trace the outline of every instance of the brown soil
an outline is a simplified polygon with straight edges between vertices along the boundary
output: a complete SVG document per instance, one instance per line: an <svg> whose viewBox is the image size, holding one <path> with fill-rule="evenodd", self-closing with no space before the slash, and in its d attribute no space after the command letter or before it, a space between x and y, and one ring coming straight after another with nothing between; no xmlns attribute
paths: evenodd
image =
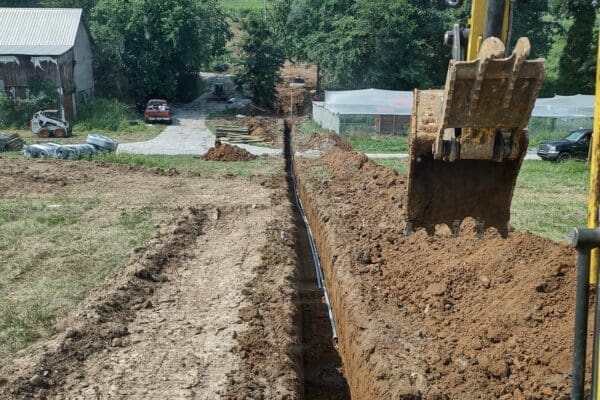
<svg viewBox="0 0 600 400"><path fill-rule="evenodd" d="M297 173L308 216L319 247L338 328L340 351L352 396L361 399L399 398L404 399L567 399L569 390L575 279L575 255L572 249L526 232L511 233L507 239L502 239L496 231L489 229L481 239L465 227L474 223L467 221L460 237L453 238L448 228L439 228L433 237L421 230L406 238L402 233L406 179L390 169L377 165L361 154L334 147L322 158L315 160L297 160ZM317 177L310 173L315 166L329 170L330 178Z"/></svg>
<svg viewBox="0 0 600 400"><path fill-rule="evenodd" d="M203 157L205 160L218 161L248 161L256 159L256 156L250 153L246 150L229 144L224 144L219 141L216 141L215 147L211 148Z"/></svg>
<svg viewBox="0 0 600 400"><path fill-rule="evenodd" d="M1 197L42 196L63 193L90 196L101 188L103 194L114 197L133 190L141 196L146 192L160 190L171 195L164 207L174 207L175 217L164 225L145 246L135 249L129 263L95 289L68 315L57 323L57 334L33 344L0 364L0 399L42 398L60 399L81 398L248 398L250 392L253 398L300 398L302 377L299 327L294 276L295 268L292 231L294 217L287 199L287 188L283 176L239 179L205 178L179 175L175 170L168 171L96 162L67 162L0 159L2 189L10 190Z"/></svg>

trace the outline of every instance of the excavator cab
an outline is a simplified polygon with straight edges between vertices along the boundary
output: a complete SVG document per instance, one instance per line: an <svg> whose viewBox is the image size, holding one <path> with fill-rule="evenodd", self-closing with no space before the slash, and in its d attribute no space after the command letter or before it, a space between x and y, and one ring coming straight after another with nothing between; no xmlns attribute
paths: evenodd
<svg viewBox="0 0 600 400"><path fill-rule="evenodd" d="M478 229L482 231L487 227L495 227L503 237L507 237L513 189L528 146L527 125L544 78L544 59L528 60L530 46L528 38L520 38L511 52L507 55L506 46L510 23L504 19L511 15L512 0L474 0L471 19L472 25L468 31L457 26L446 36L452 38L454 60L450 62L444 90L415 90L411 125L406 225L405 232L410 233L414 228L423 227L432 234L437 224L446 224L457 234L463 219L470 217L476 219ZM464 39L468 34L468 47L464 48ZM479 21L485 15L485 23ZM464 61L461 57L473 58Z"/></svg>

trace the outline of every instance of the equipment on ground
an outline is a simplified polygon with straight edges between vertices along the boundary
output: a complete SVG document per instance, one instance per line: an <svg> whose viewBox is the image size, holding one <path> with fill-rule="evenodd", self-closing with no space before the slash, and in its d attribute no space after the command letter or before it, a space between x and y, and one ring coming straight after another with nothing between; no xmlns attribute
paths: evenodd
<svg viewBox="0 0 600 400"><path fill-rule="evenodd" d="M211 96L209 99L212 101L218 101L222 102L228 100L227 96L225 92L225 88L224 83L220 82L215 82L217 83L213 83Z"/></svg>
<svg viewBox="0 0 600 400"><path fill-rule="evenodd" d="M444 90L415 90L410 137L410 149L406 225L405 231L408 235L415 227L424 227L432 234L436 224L446 224L457 233L464 218L476 218L478 231L492 225L505 237L508 233L508 224L513 190L520 167L527 150L528 140L526 128L544 77L544 59L526 60L531 50L528 38L519 38L512 52L508 52L513 1L505 0L472 1L470 28L455 25L452 31L446 33L446 43L452 45L453 59L450 63ZM461 6L462 0L447 0L450 6Z"/></svg>
<svg viewBox="0 0 600 400"><path fill-rule="evenodd" d="M69 123L64 118L58 110L42 110L34 114L30 123L32 132L43 138L54 137L61 138L70 136L71 132Z"/></svg>

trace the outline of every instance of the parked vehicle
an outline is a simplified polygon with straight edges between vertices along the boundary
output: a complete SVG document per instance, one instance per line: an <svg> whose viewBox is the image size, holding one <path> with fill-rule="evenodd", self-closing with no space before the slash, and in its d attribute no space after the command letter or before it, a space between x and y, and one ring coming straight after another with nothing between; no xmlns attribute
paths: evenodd
<svg viewBox="0 0 600 400"><path fill-rule="evenodd" d="M33 133L43 138L54 137L60 138L70 136L71 132L69 123L65 120L62 112L58 110L43 110L35 113L30 122L30 126Z"/></svg>
<svg viewBox="0 0 600 400"><path fill-rule="evenodd" d="M548 160L558 162L562 162L573 158L576 159L587 159L589 150L589 145L591 141L592 129L580 129L570 132L564 139L558 140L550 140L541 142L537 151L538 156L544 160Z"/></svg>
<svg viewBox="0 0 600 400"><path fill-rule="evenodd" d="M155 122L165 122L168 124L172 124L172 112L168 104L165 100L159 99L150 99L144 112L145 121L148 123Z"/></svg>

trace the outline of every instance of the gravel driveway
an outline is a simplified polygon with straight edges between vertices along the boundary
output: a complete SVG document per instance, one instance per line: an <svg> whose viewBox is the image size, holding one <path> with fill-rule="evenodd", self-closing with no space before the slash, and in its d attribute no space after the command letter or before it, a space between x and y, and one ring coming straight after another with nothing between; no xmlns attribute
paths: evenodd
<svg viewBox="0 0 600 400"><path fill-rule="evenodd" d="M181 108L174 108L175 116L172 125L166 127L164 131L156 137L147 141L119 144L117 153L123 153L153 155L204 155L215 143L216 136L206 127L206 118L208 106L205 101L199 100ZM280 155L282 150L243 144L236 144L237 147L243 148L255 155Z"/></svg>

